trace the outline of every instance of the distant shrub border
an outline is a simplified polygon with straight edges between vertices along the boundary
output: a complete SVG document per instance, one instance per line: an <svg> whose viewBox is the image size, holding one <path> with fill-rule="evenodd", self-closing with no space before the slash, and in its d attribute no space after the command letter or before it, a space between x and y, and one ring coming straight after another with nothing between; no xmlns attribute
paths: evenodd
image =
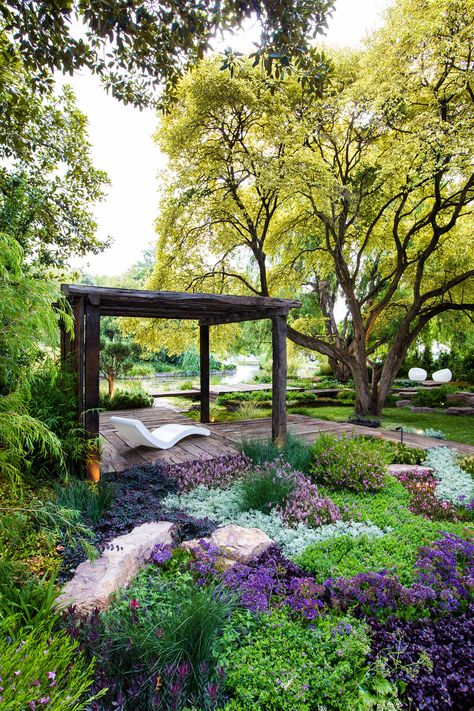
<svg viewBox="0 0 474 711"><path fill-rule="evenodd" d="M141 390L126 391L122 390L116 390L112 398L107 394L101 395L100 402L100 407L106 410L120 410L140 408L144 408L153 406L153 398L143 391Z"/></svg>

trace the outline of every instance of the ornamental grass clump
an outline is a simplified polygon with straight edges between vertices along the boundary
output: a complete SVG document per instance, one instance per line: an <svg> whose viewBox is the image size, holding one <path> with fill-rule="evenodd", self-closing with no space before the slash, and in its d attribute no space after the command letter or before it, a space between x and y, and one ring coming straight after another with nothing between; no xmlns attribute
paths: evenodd
<svg viewBox="0 0 474 711"><path fill-rule="evenodd" d="M383 487L385 474L385 461L384 450L375 442L359 438L338 437L329 433L322 433L316 440L313 446L313 460L310 473L312 479L319 483L323 483L334 489L344 488L359 492L374 491Z"/></svg>
<svg viewBox="0 0 474 711"><path fill-rule="evenodd" d="M240 444L240 448L243 454L247 457L255 464L262 464L277 459L281 459L291 466L294 470L308 473L311 465L311 445L288 432L285 444L280 447L273 442L271 438L267 439L242 440Z"/></svg>
<svg viewBox="0 0 474 711"><path fill-rule="evenodd" d="M155 708L174 709L196 708L213 709L219 697L219 668L214 652L236 604L236 596L229 590L217 585L215 579L209 578L209 585L195 585L195 577L189 569L190 558L178 550L175 561L168 557L168 549L161 547L154 550L153 557L158 560L158 565L151 565L140 573L127 591L116 597L108 611L102 615L102 626L97 643L89 648L89 654L98 654L103 675L103 684L115 677L114 692L104 709L115 708L111 700L116 703L122 696L135 702L122 706L127 710ZM141 678L141 684L136 687L136 677Z"/></svg>
<svg viewBox="0 0 474 711"><path fill-rule="evenodd" d="M239 507L242 512L257 511L268 513L275 508L285 508L295 486L287 468L279 462L270 462L254 469L242 482L240 486L240 498Z"/></svg>

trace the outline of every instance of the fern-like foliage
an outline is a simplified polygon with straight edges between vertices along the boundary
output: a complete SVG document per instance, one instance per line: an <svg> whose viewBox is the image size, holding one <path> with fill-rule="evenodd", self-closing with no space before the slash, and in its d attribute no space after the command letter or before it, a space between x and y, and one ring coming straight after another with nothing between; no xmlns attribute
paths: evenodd
<svg viewBox="0 0 474 711"><path fill-rule="evenodd" d="M28 413L19 391L0 398L0 477L14 485L19 485L31 470L32 457L38 453L55 461L59 472L64 472L64 459L61 441L46 425Z"/></svg>

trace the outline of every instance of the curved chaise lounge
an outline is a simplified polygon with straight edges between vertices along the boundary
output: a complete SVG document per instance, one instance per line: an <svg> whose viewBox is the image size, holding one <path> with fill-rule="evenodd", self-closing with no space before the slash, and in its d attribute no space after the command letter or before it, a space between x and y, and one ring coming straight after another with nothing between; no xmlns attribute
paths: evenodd
<svg viewBox="0 0 474 711"><path fill-rule="evenodd" d="M169 424L158 427L152 431L148 430L142 422L136 419L111 416L111 422L122 436L133 446L140 446L151 447L159 449L168 449L172 447L183 438L193 435L209 436L211 433L207 428L191 425Z"/></svg>

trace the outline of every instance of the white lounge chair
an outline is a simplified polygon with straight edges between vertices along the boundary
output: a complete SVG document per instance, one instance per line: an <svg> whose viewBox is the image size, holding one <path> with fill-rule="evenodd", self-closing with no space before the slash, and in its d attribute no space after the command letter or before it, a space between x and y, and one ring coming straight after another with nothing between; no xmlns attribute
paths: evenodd
<svg viewBox="0 0 474 711"><path fill-rule="evenodd" d="M186 437L193 435L209 436L211 434L209 430L205 428L192 425L169 424L158 427L152 431L148 430L142 422L136 419L111 416L111 422L122 436L133 446L140 446L151 447L159 449L168 449L174 446L177 442Z"/></svg>

